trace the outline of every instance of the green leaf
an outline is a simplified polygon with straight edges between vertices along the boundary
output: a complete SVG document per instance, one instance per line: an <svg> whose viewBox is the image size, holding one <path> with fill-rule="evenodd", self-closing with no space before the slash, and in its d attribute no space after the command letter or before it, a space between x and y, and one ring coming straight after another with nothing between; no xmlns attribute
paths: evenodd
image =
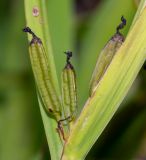
<svg viewBox="0 0 146 160"><path fill-rule="evenodd" d="M46 133L46 135L49 147L51 158L52 160L56 160L60 159L62 151L63 145L61 141L60 140L59 134L57 132L56 127L57 129L57 124L55 120L49 117L48 116L44 110L44 108L42 102L38 99L39 101L40 109L43 121L44 126Z"/></svg>
<svg viewBox="0 0 146 160"><path fill-rule="evenodd" d="M55 86L58 93L57 93L59 98L61 97L60 90L58 82L57 74L55 73L61 74L61 71L64 66L63 64L65 59L64 56L63 51L67 50L72 49L72 36L71 29L72 31L71 16L72 13L71 8L71 1L63 0L65 1L59 1L55 0L53 1L49 1L41 0L43 1L35 0L25 0L25 11L27 26L31 28L34 32L42 41L44 45L44 47L47 53L46 55L48 59L49 67L53 81L54 85ZM57 122L53 119L48 116L44 110L44 108L40 98L38 98L39 100L40 108L43 120L48 142L52 160L56 160L60 159L61 154L63 145L56 130L57 124ZM55 67L55 62L56 62L57 65ZM54 55L55 57L55 61L54 60ZM57 70L56 72L56 68L57 66ZM30 36L29 39L30 41ZM52 39L52 44L51 42Z"/></svg>
<svg viewBox="0 0 146 160"><path fill-rule="evenodd" d="M93 96L89 98L84 107L81 114L72 130L69 138L65 146L64 155L62 159L65 160L84 159L87 154L92 146L100 135L112 117L118 108L120 104L126 95L136 77L144 62L146 58L146 9L145 7L142 13L137 20L129 33L124 43L118 51L110 65L105 74L97 86L96 90Z"/></svg>
<svg viewBox="0 0 146 160"><path fill-rule="evenodd" d="M139 4L139 6L133 21L131 27L132 27L135 22L144 8L146 5L146 0L141 0Z"/></svg>
<svg viewBox="0 0 146 160"><path fill-rule="evenodd" d="M57 79L56 70L54 62L54 59L52 51L52 47L50 38L49 29L47 13L45 3L44 1L35 0L29 1L30 0L25 0L25 9L26 21L26 25L30 27L35 34L41 39L44 45L45 51L46 49L47 55L46 55L48 58L50 71L52 76L54 80L54 83L57 89L59 95L59 87ZM38 12L38 14L36 17L35 13ZM29 41L31 38L31 36L29 36Z"/></svg>
<svg viewBox="0 0 146 160"><path fill-rule="evenodd" d="M49 27L51 37L52 45L54 56L54 58L56 66L59 82L61 81L60 76L65 63L65 59L64 51L74 51L74 33L73 26L74 28L73 21L73 17L72 0L60 0L62 1L54 0L49 0L51 1L46 1L47 5L47 11L48 15ZM75 57L74 55L73 58Z"/></svg>

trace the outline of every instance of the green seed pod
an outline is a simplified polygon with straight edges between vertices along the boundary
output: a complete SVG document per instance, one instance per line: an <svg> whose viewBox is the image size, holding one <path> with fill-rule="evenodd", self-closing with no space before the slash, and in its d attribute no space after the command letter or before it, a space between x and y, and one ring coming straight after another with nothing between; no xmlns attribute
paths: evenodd
<svg viewBox="0 0 146 160"><path fill-rule="evenodd" d="M66 119L67 117L71 117L72 120L76 119L75 118L75 113L77 109L77 98L76 83L75 72L73 67L69 60L70 60L71 55L72 57L72 52L65 52L67 55L67 63L64 69L63 70L61 78L62 80L62 95L64 110Z"/></svg>
<svg viewBox="0 0 146 160"><path fill-rule="evenodd" d="M98 83L101 79L106 71L112 60L117 51L121 46L124 41L124 37L123 36L119 31L121 29L126 25L126 21L122 15L121 19L122 23L117 27L117 31L115 35L109 40L101 52L98 59L93 73L92 76L90 83L90 97L94 91L94 90Z"/></svg>
<svg viewBox="0 0 146 160"><path fill-rule="evenodd" d="M48 62L46 56L46 54L41 40L29 29L31 28L26 27L24 30L24 32L28 32L28 33L32 34L33 37L30 43L29 51L30 55L30 58L34 75L37 88L42 101L45 107L47 112L53 116L56 120L60 120L61 114L60 108L61 104L56 92L55 88L53 85L50 73Z"/></svg>

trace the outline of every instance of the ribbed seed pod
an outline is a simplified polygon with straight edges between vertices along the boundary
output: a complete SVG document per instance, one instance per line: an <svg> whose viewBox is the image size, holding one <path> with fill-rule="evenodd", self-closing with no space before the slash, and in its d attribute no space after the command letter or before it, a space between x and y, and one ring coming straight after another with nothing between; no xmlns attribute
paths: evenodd
<svg viewBox="0 0 146 160"><path fill-rule="evenodd" d="M56 120L60 120L61 116L61 104L56 92L55 88L53 85L50 73L48 62L47 60L45 51L41 41L30 29L31 28L26 27L24 30L24 32L28 32L28 33L32 34L33 37L31 42L30 43L29 51L30 55L30 58L34 75L37 88L40 96L45 107L47 112L53 116Z"/></svg>
<svg viewBox="0 0 146 160"><path fill-rule="evenodd" d="M110 64L113 58L117 51L121 46L124 41L124 37L123 36L119 31L121 29L126 25L126 21L122 15L121 19L122 23L117 27L117 31L115 35L109 40L101 52L96 63L96 65L93 73L92 76L90 83L90 97L94 91L94 90L98 83L101 79L106 71L106 70Z"/></svg>
<svg viewBox="0 0 146 160"><path fill-rule="evenodd" d="M76 82L75 73L74 69L72 65L69 61L70 57L72 56L72 52L65 52L67 55L67 63L64 69L63 69L61 78L62 80L62 95L64 110L66 119L67 117L71 117L71 118L73 121L75 117L75 113L77 109L77 99Z"/></svg>

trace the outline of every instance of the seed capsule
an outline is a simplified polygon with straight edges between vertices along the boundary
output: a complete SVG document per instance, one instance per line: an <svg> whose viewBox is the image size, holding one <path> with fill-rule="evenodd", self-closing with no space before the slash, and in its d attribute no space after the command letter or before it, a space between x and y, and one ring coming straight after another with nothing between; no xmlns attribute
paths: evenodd
<svg viewBox="0 0 146 160"><path fill-rule="evenodd" d="M62 96L64 109L65 115L66 118L71 116L72 119L76 118L75 117L75 112L77 109L77 98L76 83L75 72L73 67L71 63L70 64L70 59L72 56L72 52L68 52L70 51L64 53L67 55L66 65L64 69L63 68L62 77Z"/></svg>
<svg viewBox="0 0 146 160"><path fill-rule="evenodd" d="M124 27L126 24L126 20L122 15L121 20L122 22L119 24L116 30L116 32L114 36L109 40L101 52L98 59L93 73L92 76L90 83L90 97L94 91L94 90L98 83L101 79L106 71L112 60L117 51L121 46L124 41L124 37L123 36L119 31L120 29L124 28Z"/></svg>
<svg viewBox="0 0 146 160"><path fill-rule="evenodd" d="M56 92L55 88L53 85L50 73L50 71L46 55L41 39L36 36L31 30L29 27L27 27L22 30L25 32L27 32L31 34L33 38L31 39L29 50L31 63L34 75L37 88L42 101L45 107L47 112L53 116L56 120L60 120L61 114L61 104Z"/></svg>

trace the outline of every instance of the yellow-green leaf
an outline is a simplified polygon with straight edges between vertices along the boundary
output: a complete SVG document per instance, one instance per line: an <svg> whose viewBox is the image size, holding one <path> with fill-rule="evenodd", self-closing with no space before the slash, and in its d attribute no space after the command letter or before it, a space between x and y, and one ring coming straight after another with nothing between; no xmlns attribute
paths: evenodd
<svg viewBox="0 0 146 160"><path fill-rule="evenodd" d="M114 57L113 60L107 70L100 82L98 84L95 92L92 97L88 99L81 113L81 114L72 130L69 138L66 144L64 152L63 160L67 160L84 159L86 155L90 149L102 132L118 108L120 104L126 95L136 77L144 62L146 57L146 7L144 9L137 20L134 24L127 37L126 40L117 53Z"/></svg>

